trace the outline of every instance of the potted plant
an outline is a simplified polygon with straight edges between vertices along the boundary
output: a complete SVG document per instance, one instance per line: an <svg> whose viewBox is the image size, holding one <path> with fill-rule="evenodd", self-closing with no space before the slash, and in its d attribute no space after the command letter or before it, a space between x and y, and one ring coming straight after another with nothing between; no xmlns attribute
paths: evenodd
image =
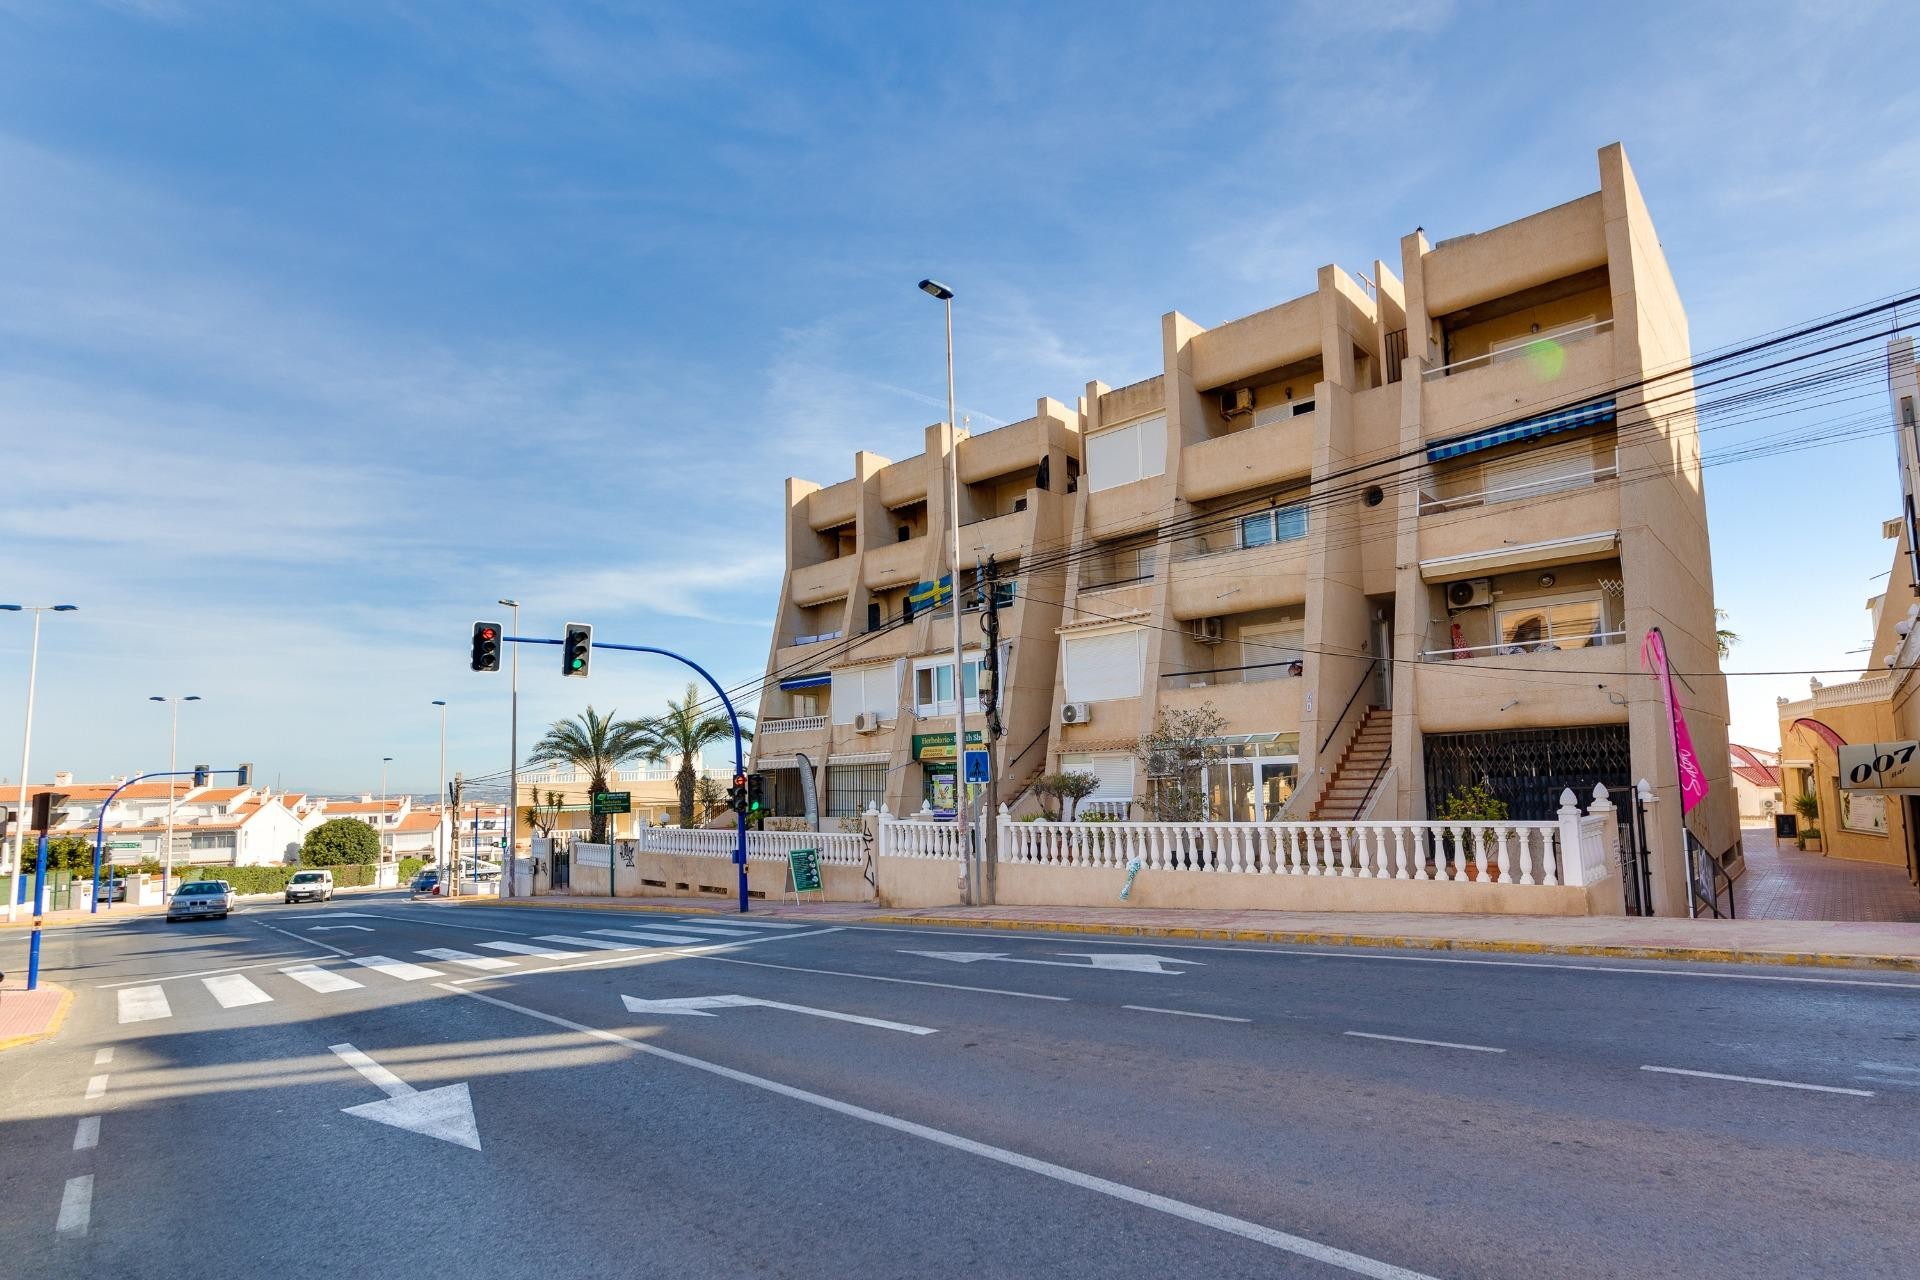
<svg viewBox="0 0 1920 1280"><path fill-rule="evenodd" d="M1436 819L1442 822L1486 822L1507 820L1510 815L1508 805L1493 793L1488 785L1483 781L1456 790L1447 796L1438 809ZM1470 841L1458 852L1468 880L1478 880L1478 866L1472 856L1472 847ZM1490 880L1498 878L1498 866L1489 860L1487 871ZM1444 832L1443 837L1446 847L1451 850L1454 840L1452 832Z"/></svg>
<svg viewBox="0 0 1920 1280"><path fill-rule="evenodd" d="M1811 840L1815 851L1821 851L1821 833L1812 825L1819 815L1819 803L1815 792L1808 790L1795 797L1793 806L1800 820L1796 843L1801 850L1807 850Z"/></svg>

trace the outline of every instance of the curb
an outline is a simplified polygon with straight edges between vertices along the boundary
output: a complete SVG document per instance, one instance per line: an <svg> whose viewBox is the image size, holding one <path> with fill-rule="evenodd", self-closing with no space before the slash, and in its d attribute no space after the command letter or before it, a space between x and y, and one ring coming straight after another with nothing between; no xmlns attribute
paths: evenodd
<svg viewBox="0 0 1920 1280"><path fill-rule="evenodd" d="M0 1040L0 1052L29 1045L54 1036L61 1029L65 1017L73 1002L73 993L71 989L63 987L61 1000L47 1026L42 1031Z"/></svg>
<svg viewBox="0 0 1920 1280"><path fill-rule="evenodd" d="M468 895L455 899L439 899L439 905L513 907L544 909L616 911L642 913L723 915L709 905L695 905L684 908L644 904L619 904L603 902L579 902L556 899L515 897L507 899L489 898Z"/></svg>
<svg viewBox="0 0 1920 1280"><path fill-rule="evenodd" d="M1892 955L1856 955L1815 952L1773 952L1731 948L1548 942L1525 940L1467 939L1306 931L1245 929L919 916L875 916L862 918L861 923L1093 934L1375 948L1690 961L1707 963L1880 969L1920 973L1920 957Z"/></svg>

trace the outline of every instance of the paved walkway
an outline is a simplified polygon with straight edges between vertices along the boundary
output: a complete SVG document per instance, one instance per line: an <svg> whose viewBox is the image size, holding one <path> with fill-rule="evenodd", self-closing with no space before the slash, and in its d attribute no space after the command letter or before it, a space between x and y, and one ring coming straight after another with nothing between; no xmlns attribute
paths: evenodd
<svg viewBox="0 0 1920 1280"><path fill-rule="evenodd" d="M25 991L25 968L18 974L9 972L0 984L0 1050L41 1039L55 1031L64 1016L71 994L63 987L43 981L35 991Z"/></svg>
<svg viewBox="0 0 1920 1280"><path fill-rule="evenodd" d="M1769 829L1746 829L1742 833L1748 872L1738 881L1736 904L1741 919L1920 923L1920 894L1902 867L1847 860L1799 851L1793 843L1777 841Z"/></svg>

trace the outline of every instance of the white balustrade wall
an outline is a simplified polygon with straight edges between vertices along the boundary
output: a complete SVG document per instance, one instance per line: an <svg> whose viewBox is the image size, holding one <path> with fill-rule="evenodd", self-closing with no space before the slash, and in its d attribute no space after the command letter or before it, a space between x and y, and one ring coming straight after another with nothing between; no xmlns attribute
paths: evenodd
<svg viewBox="0 0 1920 1280"><path fill-rule="evenodd" d="M919 815L911 819L897 819L883 806L876 810L869 808L867 817L870 823L877 823L878 836L877 851L886 856L912 858L961 859L962 847L957 823L935 819L930 806L924 805Z"/></svg>
<svg viewBox="0 0 1920 1280"><path fill-rule="evenodd" d="M823 864L864 865L863 836L841 832L751 832L747 833L748 861L787 862L791 850L816 848ZM724 829L692 829L649 827L641 830L637 839L620 841L641 851L731 859L734 853L737 839L736 831Z"/></svg>

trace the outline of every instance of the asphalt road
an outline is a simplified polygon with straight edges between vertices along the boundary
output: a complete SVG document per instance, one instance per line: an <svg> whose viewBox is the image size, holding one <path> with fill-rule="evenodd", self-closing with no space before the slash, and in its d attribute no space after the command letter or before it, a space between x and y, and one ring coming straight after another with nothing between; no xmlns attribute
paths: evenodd
<svg viewBox="0 0 1920 1280"><path fill-rule="evenodd" d="M301 907L251 906L226 921L171 925L150 918L64 930L48 943L47 974L78 992L67 1026L55 1040L0 1056L0 1270L18 1276L897 1277L1913 1277L1920 1244L1920 981L1898 975L1516 959L902 928L830 928L747 917L475 907L363 897Z"/></svg>

